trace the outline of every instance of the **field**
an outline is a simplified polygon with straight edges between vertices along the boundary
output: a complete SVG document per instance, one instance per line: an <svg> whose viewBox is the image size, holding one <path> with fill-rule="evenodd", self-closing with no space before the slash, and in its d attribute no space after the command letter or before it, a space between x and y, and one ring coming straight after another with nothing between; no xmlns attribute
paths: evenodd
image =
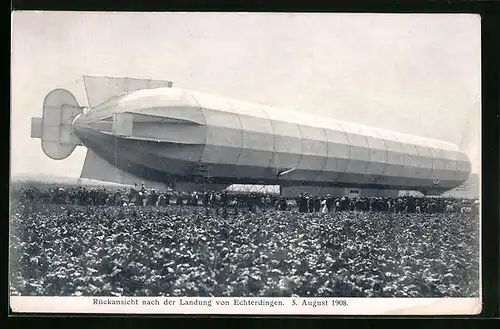
<svg viewBox="0 0 500 329"><path fill-rule="evenodd" d="M54 205L38 203L19 203L14 200L11 206L10 229L10 282L12 295L108 296L285 296L406 297L479 296L479 221L473 213L417 214L349 211L324 214L272 211L252 213L242 209L235 215L231 209L226 214L202 207L180 206L128 208L109 206Z"/></svg>

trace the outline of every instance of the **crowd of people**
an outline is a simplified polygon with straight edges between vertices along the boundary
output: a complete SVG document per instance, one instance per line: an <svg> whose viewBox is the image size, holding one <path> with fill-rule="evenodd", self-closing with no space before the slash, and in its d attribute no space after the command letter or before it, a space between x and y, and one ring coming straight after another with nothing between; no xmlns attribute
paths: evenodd
<svg viewBox="0 0 500 329"><path fill-rule="evenodd" d="M64 187L53 187L46 189L42 189L28 186L14 192L16 198L22 201L58 204L92 205L103 206L164 206L168 205L191 206L201 206L218 208L225 207L241 207L245 206L254 209L254 207L266 208L270 208L274 206L285 211L287 206L285 198L278 198L274 195L266 194L253 193L245 195L236 195L227 191L217 192L192 192L192 193L173 191L159 192L154 189L147 189L143 183L140 187L125 189L120 188L112 190L100 187L92 187L88 188L84 186L62 188Z"/></svg>
<svg viewBox="0 0 500 329"><path fill-rule="evenodd" d="M408 196L403 196L395 198L385 197L356 197L352 198L344 197L332 197L329 195L323 198L316 196L309 196L303 192L296 200L299 212L306 213L316 212L347 211L376 211L406 213L424 213L457 212L478 213L479 209L479 203L477 200L467 199L445 198L432 198Z"/></svg>
<svg viewBox="0 0 500 329"><path fill-rule="evenodd" d="M10 271L11 295L50 296L125 296L282 297L298 296L305 297L477 297L479 290L479 222L472 213L397 213L354 211L341 211L324 214L302 213L295 211L230 212L217 214L209 208L171 205L164 207L136 207L60 205L37 203L25 203L12 206L10 225Z"/></svg>
<svg viewBox="0 0 500 329"><path fill-rule="evenodd" d="M478 213L479 209L479 200L448 198L434 198L407 196L402 196L397 198L381 197L339 197L311 195L303 193L295 198L286 198L272 194L258 193L240 194L225 191L195 192L190 193L173 191L161 192L146 188L144 184L136 188L111 190L104 188L87 187L83 186L66 188L58 187L43 189L28 186L14 192L21 201L63 204L110 206L164 206L168 205L191 206L201 206L215 208L234 208L246 208L251 211L258 209L265 210L275 209L281 211L296 209L302 213L326 213L340 211L371 211L417 213L459 212Z"/></svg>
<svg viewBox="0 0 500 329"><path fill-rule="evenodd" d="M440 198L342 198L326 196L322 198L303 194L292 200L270 194L198 193L159 193L142 186L128 191L88 187L18 186L11 188L10 246L10 287L12 295L55 296L281 296L408 297L470 297L479 295L479 221L476 213L479 203L474 200L456 200ZM236 203L234 212L227 211Z"/></svg>

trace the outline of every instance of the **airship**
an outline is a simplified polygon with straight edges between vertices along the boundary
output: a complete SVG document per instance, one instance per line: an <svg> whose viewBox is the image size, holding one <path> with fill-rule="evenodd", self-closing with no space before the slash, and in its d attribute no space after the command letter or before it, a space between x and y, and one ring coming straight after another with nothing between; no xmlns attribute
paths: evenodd
<svg viewBox="0 0 500 329"><path fill-rule="evenodd" d="M150 185L163 186L184 191L221 190L233 184L277 185L283 191L302 191L311 188L335 195L351 193L368 196L394 195L402 190L418 191L427 195L438 195L462 185L472 172L469 157L453 143L343 121L299 111L278 108L174 87L172 81L116 77L83 76L89 106L81 107L72 92L65 89L55 89L45 96L41 118L31 118L31 137L40 139L43 152L53 160L63 160L70 156L78 145L88 149L80 178L128 184L146 182Z"/></svg>

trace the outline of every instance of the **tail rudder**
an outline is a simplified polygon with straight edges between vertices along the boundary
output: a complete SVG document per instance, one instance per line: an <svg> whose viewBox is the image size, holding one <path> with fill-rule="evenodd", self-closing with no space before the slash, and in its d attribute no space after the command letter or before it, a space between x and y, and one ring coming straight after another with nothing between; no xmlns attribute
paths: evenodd
<svg viewBox="0 0 500 329"><path fill-rule="evenodd" d="M42 118L32 118L31 127L31 138L41 138L42 149L47 156L55 160L61 160L66 158L72 153L76 146L82 144L74 132L72 123L77 116L82 113L82 110L73 94L64 89L56 89L47 94L44 100Z"/></svg>

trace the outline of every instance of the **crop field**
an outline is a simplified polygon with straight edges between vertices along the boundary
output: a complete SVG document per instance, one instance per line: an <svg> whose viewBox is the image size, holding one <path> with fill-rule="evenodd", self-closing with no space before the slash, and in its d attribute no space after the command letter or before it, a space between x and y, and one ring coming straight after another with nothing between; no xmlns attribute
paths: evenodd
<svg viewBox="0 0 500 329"><path fill-rule="evenodd" d="M35 202L21 203L14 200L11 204L10 231L10 294L15 295L90 296L292 296L311 297L327 296L362 297L406 297L479 296L479 221L476 215L469 213L400 213L348 211L324 214L289 211L225 212L193 206L137 207L58 205Z"/></svg>

